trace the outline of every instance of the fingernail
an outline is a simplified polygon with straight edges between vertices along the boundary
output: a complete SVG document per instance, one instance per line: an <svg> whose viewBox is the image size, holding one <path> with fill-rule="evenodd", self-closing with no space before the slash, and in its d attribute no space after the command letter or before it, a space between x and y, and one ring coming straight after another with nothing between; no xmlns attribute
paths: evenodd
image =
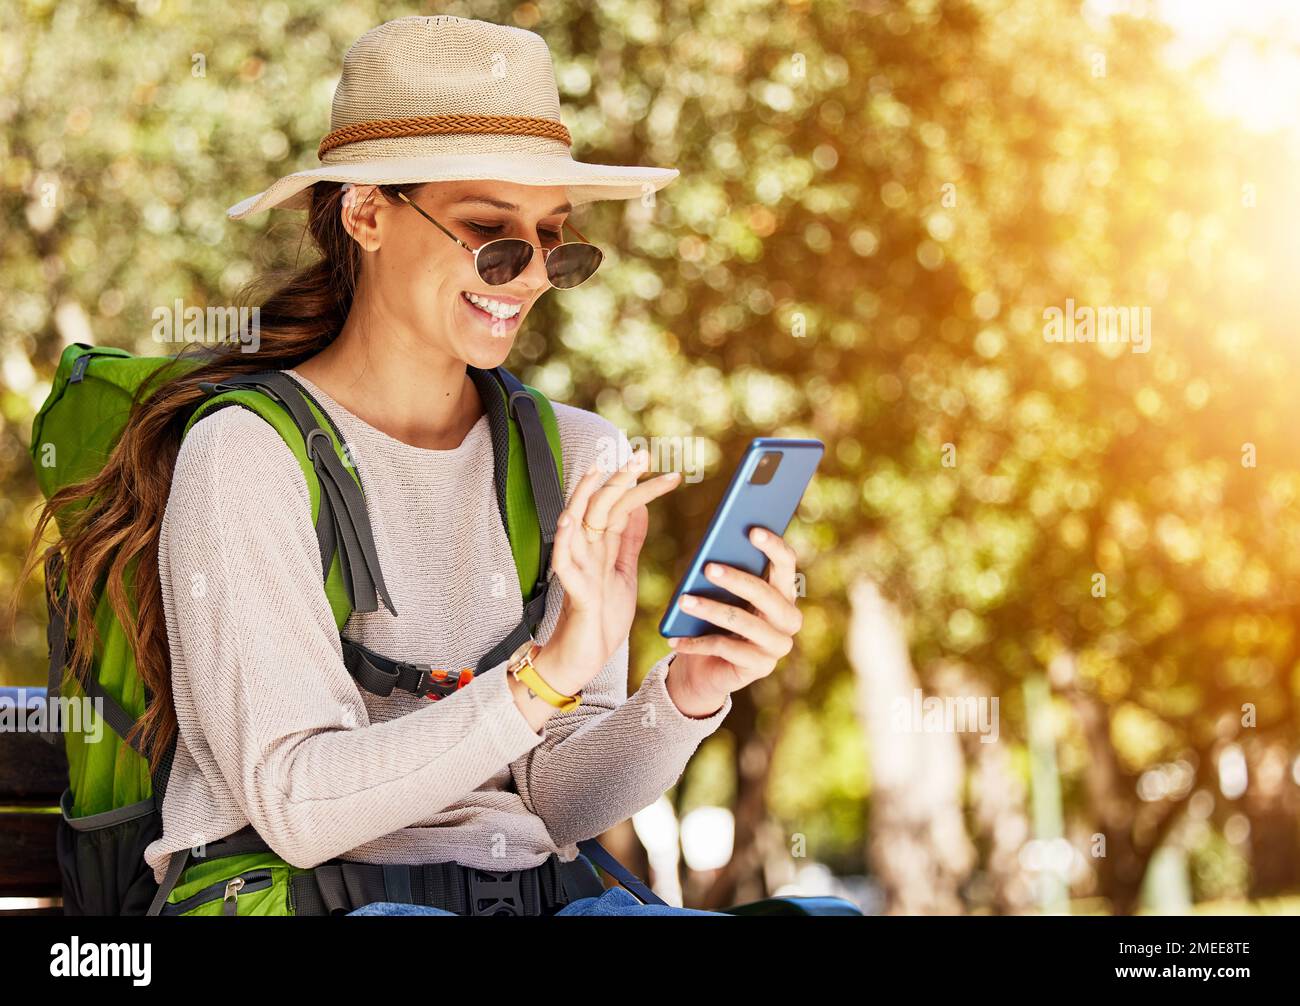
<svg viewBox="0 0 1300 1006"><path fill-rule="evenodd" d="M720 576L724 574L721 566L715 563L710 563L707 568L708 573L713 576Z"/></svg>
<svg viewBox="0 0 1300 1006"><path fill-rule="evenodd" d="M767 532L762 529L754 529L752 537L755 542L763 542L767 536Z"/></svg>
<svg viewBox="0 0 1300 1006"><path fill-rule="evenodd" d="M697 604L696 598L690 596L686 596L681 599L681 604L683 608L695 608Z"/></svg>
<svg viewBox="0 0 1300 1006"><path fill-rule="evenodd" d="M670 648L676 648L678 643L677 638L671 638L667 641Z"/></svg>

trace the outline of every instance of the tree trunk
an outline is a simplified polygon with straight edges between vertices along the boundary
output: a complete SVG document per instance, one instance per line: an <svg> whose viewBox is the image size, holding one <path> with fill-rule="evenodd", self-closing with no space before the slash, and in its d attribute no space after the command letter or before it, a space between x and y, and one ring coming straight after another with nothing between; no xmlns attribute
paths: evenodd
<svg viewBox="0 0 1300 1006"><path fill-rule="evenodd" d="M962 796L965 767L958 738L953 733L926 733L909 716L919 684L910 662L901 616L869 580L858 580L849 591L852 611L847 644L849 660L857 677L859 713L870 755L872 805L868 857L885 893L887 914L964 914L961 890L974 864L974 850L966 833L962 814Z"/></svg>
<svg viewBox="0 0 1300 1006"><path fill-rule="evenodd" d="M1028 811L1028 791L1022 776L1013 764L1009 739L1000 735L997 741L985 742L978 733L967 732L960 735L965 758L972 771L970 801L973 836L983 851L978 888L973 883L972 901L986 905L999 916L1033 912L1036 907L1032 876L1022 863L1021 852L1033 836ZM987 695L991 690L980 682L969 667L955 663L944 665L934 677L942 693L956 696Z"/></svg>
<svg viewBox="0 0 1300 1006"><path fill-rule="evenodd" d="M1249 785L1242 801L1242 808L1250 823L1250 898L1274 897L1295 889L1300 882L1300 798L1290 779L1289 752L1284 742L1260 738L1246 745L1249 768Z"/></svg>
<svg viewBox="0 0 1300 1006"><path fill-rule="evenodd" d="M1146 805L1137 795L1137 777L1122 768L1112 740L1110 710L1097 696L1078 687L1073 657L1067 654L1057 658L1049 672L1054 687L1067 698L1076 716L1089 752L1089 767L1085 775L1085 785L1093 821L1104 841L1104 855L1096 856L1099 891L1109 899L1113 915L1134 914L1140 906L1142 886L1150 860L1182 818L1189 796L1199 786L1213 785L1214 749L1188 752L1196 768L1196 783L1184 796Z"/></svg>
<svg viewBox="0 0 1300 1006"><path fill-rule="evenodd" d="M758 728L758 707L763 700L757 684L733 694L733 708L726 725L736 736L734 763L737 792L734 809L735 847L730 862L705 880L695 906L709 910L719 911L736 904L762 899L767 894L765 879L768 864L785 849L780 830L768 817L767 793L772 757L797 691L792 681L801 680L801 675L788 673L799 659L796 649L776 671L778 717L765 731Z"/></svg>

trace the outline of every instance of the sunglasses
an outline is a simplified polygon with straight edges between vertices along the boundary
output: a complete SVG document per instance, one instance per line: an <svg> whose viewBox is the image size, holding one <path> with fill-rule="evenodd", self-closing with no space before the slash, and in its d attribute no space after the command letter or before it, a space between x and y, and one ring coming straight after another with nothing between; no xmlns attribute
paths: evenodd
<svg viewBox="0 0 1300 1006"><path fill-rule="evenodd" d="M530 264L536 246L520 238L500 238L489 241L477 249L472 248L414 203L402 192L397 196L473 255L477 274L488 285L503 285L517 278ZM561 243L553 248L541 248L548 278L552 286L561 289L573 289L594 275L603 259L603 252L566 222L565 226L574 231L582 241Z"/></svg>

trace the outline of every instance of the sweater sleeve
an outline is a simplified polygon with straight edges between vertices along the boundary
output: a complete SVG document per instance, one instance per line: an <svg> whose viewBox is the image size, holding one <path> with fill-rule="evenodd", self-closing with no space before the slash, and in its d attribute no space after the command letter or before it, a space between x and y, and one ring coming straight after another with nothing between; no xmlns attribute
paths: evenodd
<svg viewBox="0 0 1300 1006"><path fill-rule="evenodd" d="M651 668L635 695L627 697L627 642L584 691L582 704L571 713L555 715L548 723L545 741L527 754L523 769L515 774L521 797L543 821L558 849L598 835L651 804L676 784L699 743L715 731L732 709L731 696L709 717L691 718L677 709L666 689L665 679L674 654L666 655Z"/></svg>
<svg viewBox="0 0 1300 1006"><path fill-rule="evenodd" d="M734 704L729 694L719 709L707 717L690 717L677 708L667 690L666 681L674 653L667 654L652 666L635 694L628 696L629 644L626 639L584 690L582 703L571 713L558 713L547 722L544 740L512 767L518 789L527 806L542 819L558 849L598 835L654 802L677 782L697 747L722 724ZM573 437L572 457L565 455L566 501L571 498L577 482L598 455L626 459L631 453L627 438L609 422L596 417L600 433L593 439ZM547 615L538 631L537 640L544 644L556 626L564 589L558 575L550 582ZM604 448L616 442L618 453Z"/></svg>
<svg viewBox="0 0 1300 1006"><path fill-rule="evenodd" d="M325 593L307 486L295 457L274 429L252 411L230 406L196 422L181 445L161 531L160 566L172 658L173 688L182 735L200 766L220 773L247 819L276 853L295 866L307 868L430 816L472 791L546 738L532 729L510 694L502 663L465 689L399 718L372 725L357 687L344 665L339 636Z"/></svg>

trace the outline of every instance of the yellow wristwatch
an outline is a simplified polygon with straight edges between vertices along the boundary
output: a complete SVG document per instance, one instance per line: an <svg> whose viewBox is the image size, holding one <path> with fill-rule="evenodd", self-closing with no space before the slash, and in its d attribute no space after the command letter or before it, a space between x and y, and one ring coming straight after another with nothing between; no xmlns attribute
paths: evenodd
<svg viewBox="0 0 1300 1006"><path fill-rule="evenodd" d="M578 707L581 701L581 691L573 695L565 695L552 688L540 675L532 662L542 647L531 639L519 647L511 656L507 668L507 673L524 684L542 700L564 712L570 711Z"/></svg>

